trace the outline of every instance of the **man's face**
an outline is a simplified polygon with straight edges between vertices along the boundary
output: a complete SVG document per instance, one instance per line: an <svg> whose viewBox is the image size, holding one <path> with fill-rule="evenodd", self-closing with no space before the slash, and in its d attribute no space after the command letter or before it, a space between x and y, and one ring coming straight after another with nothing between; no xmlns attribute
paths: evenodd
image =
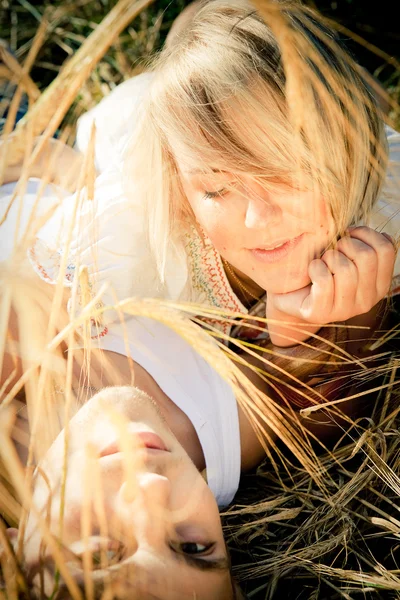
<svg viewBox="0 0 400 600"><path fill-rule="evenodd" d="M55 588L57 565L54 560L55 552L43 538L45 521L56 542L70 574L85 598L98 597L108 588L113 590L111 597L174 599L197 598L232 598L228 561L217 506L210 490L190 459L167 426L158 408L148 396L131 387L105 388L91 399L70 421L68 434L62 432L51 447L36 472L33 497L34 507L29 516L25 535L24 554L30 579L39 591L41 586L46 596L51 596ZM71 586L62 570L56 598L71 597ZM67 472L63 494L63 472Z"/></svg>

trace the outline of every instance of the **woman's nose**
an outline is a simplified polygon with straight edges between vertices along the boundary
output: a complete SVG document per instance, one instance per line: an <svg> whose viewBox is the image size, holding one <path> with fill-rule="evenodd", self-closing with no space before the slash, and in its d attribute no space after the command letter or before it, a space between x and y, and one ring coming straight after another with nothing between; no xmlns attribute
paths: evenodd
<svg viewBox="0 0 400 600"><path fill-rule="evenodd" d="M278 208L267 199L265 197L258 195L252 194L248 196L245 218L245 226L250 229L263 229L275 221L277 216Z"/></svg>

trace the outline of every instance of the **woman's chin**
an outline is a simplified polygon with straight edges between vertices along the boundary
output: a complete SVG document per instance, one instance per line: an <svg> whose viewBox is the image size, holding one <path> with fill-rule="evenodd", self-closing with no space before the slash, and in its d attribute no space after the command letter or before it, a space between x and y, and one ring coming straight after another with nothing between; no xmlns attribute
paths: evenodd
<svg viewBox="0 0 400 600"><path fill-rule="evenodd" d="M273 281L265 282L265 287L263 286L266 291L270 293L277 294L286 294L294 292L307 286L311 283L308 275L302 277L296 276L292 278L283 278L279 281Z"/></svg>

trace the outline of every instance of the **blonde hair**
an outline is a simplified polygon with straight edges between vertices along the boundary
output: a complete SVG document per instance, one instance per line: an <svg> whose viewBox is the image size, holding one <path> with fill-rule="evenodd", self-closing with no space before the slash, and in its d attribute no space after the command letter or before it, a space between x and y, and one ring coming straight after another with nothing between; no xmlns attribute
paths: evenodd
<svg viewBox="0 0 400 600"><path fill-rule="evenodd" d="M193 218L181 186L175 156L186 166L206 173L215 170L226 171L239 178L245 174L258 181L268 190L284 185L311 189L324 198L330 207L339 237L348 226L368 216L378 195L386 163L383 127L373 96L361 70L336 40L334 34L314 11L295 2L264 1L261 16L247 0L211 0L203 5L172 46L163 51L153 66L155 75L141 121L132 141L131 154L127 158L128 176L135 178L135 193L140 193L148 209L149 239L161 276L164 271L167 249L179 234L182 218Z"/></svg>

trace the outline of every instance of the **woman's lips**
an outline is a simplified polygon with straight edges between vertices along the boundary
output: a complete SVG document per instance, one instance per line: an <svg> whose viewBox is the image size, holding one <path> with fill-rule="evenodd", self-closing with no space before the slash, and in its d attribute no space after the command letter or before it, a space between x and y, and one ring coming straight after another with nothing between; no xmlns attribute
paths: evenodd
<svg viewBox="0 0 400 600"><path fill-rule="evenodd" d="M253 257L257 259L258 261L271 264L272 263L278 262L284 258L298 245L304 235L302 234L294 238L293 238L274 248L267 249L265 248L253 248L249 250Z"/></svg>
<svg viewBox="0 0 400 600"><path fill-rule="evenodd" d="M170 452L161 438L156 433L145 431L140 432L134 432L134 440L139 447L147 448L149 450L161 451L166 452ZM100 453L100 457L109 456L118 453L122 451L122 445L118 440L114 440L106 446L104 448Z"/></svg>

